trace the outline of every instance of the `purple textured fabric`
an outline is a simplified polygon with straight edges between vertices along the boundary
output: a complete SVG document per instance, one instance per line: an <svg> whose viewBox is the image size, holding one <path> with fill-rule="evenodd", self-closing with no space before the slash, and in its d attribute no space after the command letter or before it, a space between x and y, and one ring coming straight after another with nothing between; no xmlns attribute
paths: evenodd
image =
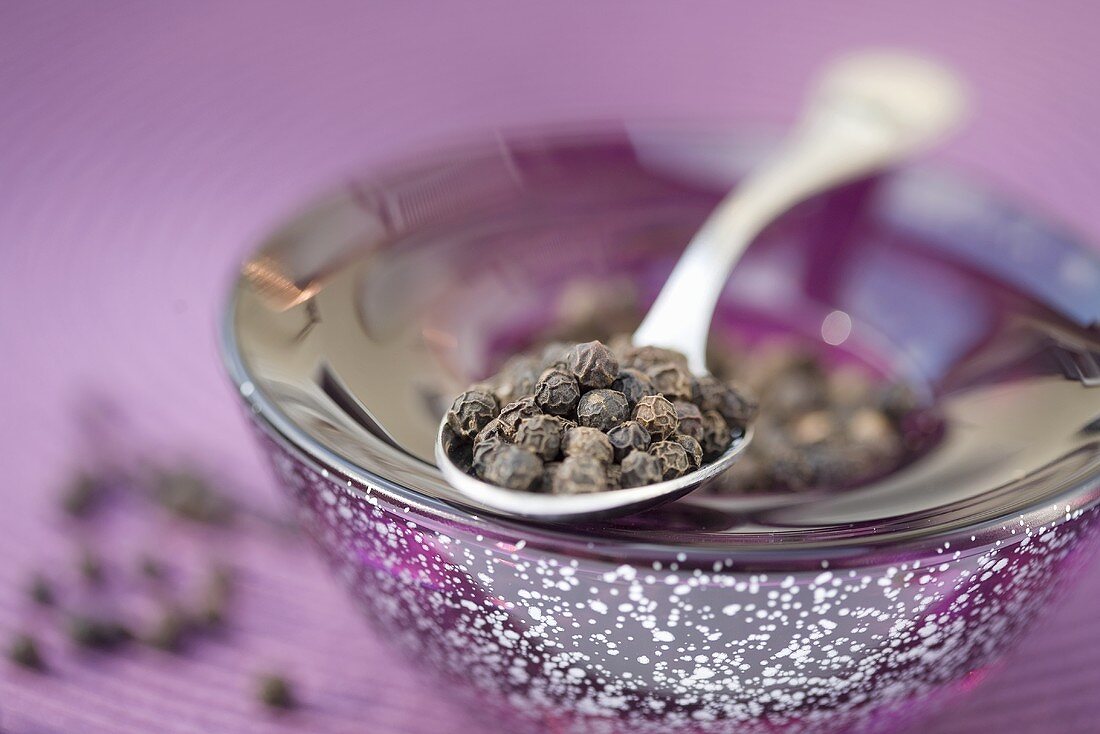
<svg viewBox="0 0 1100 734"><path fill-rule="evenodd" d="M65 574L84 531L57 518L54 489L74 464L73 404L88 389L114 397L130 415L125 434L145 451L186 452L230 474L243 499L281 512L217 360L213 328L234 266L271 224L318 189L350 173L461 131L575 118L636 117L779 124L791 119L808 73L836 52L859 46L897 44L927 51L955 64L971 81L978 107L971 126L939 156L947 163L1039 207L1086 233L1100 233L1094 174L1100 169L1097 26L1100 6L1089 2L994 2L696 3L686 6L642 3L312 4L0 3L0 416L0 499L0 637L25 628L39 633L53 672L46 677L0 667L0 730L10 734L57 732L465 732L474 727L372 636L308 548L256 523L234 538L216 541L242 570L242 599L225 638L176 657L139 647L121 656L74 655L46 615L31 608L23 589L30 568ZM966 701L924 729L935 734L1093 732L1100 726L1100 568L1092 568L1068 600ZM112 559L151 546L168 556L201 556L210 550L152 524L122 520L108 530ZM255 672L292 666L303 708L285 717L271 717L249 697Z"/></svg>

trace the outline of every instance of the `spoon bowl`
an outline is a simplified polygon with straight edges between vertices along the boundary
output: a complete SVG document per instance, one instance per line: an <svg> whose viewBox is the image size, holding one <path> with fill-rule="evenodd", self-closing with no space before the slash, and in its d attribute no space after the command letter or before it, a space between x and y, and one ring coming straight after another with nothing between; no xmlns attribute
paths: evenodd
<svg viewBox="0 0 1100 734"><path fill-rule="evenodd" d="M464 472L447 457L442 438L443 422L436 443L436 459L444 478L457 490L469 498L507 514L552 522L582 519L597 519L635 513L681 497L709 483L731 466L750 443L752 436L751 425L740 437L736 438L727 450L712 462L679 478L638 487L626 488L585 494L561 495L513 490L484 482Z"/></svg>

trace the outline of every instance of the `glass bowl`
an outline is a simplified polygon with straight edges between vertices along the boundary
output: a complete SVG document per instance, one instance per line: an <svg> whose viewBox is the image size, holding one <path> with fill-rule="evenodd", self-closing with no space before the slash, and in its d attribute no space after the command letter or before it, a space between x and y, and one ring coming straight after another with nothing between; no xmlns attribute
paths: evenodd
<svg viewBox="0 0 1100 734"><path fill-rule="evenodd" d="M692 496L636 517L585 527L525 524L470 505L444 484L431 461L435 425L453 393L569 318L560 296L581 281L596 296L625 288L630 306L589 328L628 330L656 293L684 244L715 202L768 147L765 140L729 134L636 125L602 126L480 139L347 183L290 220L243 266L222 330L225 360L264 448L304 527L379 632L436 677L427 699L444 689L509 731L602 732L873 732L912 722L981 680L1078 568L1095 544L1100 454L1094 324L1100 311L1100 259L1073 238L980 190L933 171L914 169L849 186L801 205L767 231L734 273L714 323L715 349L733 338L750 345L780 333L816 344L828 362L857 362L874 373L907 379L946 422L938 443L887 478L841 491ZM852 325L842 337L821 327L838 311Z"/></svg>

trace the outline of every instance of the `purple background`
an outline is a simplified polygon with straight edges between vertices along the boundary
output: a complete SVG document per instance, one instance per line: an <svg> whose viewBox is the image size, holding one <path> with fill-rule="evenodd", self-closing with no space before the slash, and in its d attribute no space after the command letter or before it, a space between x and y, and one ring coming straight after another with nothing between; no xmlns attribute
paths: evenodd
<svg viewBox="0 0 1100 734"><path fill-rule="evenodd" d="M74 462L72 402L89 388L119 397L132 415L125 434L144 450L184 451L235 473L235 487L248 502L279 509L216 357L214 327L231 271L267 228L316 190L374 163L419 149L455 132L542 121L629 116L773 124L790 121L810 70L840 50L872 44L900 44L935 54L956 65L971 81L978 108L969 129L939 155L945 162L1034 205L1094 238L1100 234L1096 173L1100 168L1100 49L1095 42L1100 6L1089 2L979 2L455 3L17 3L0 1L0 461L0 636L30 627L40 634L55 672L45 678L0 666L0 729L9 734L56 732L459 732L467 730L460 712L418 687L411 673L372 637L308 549L257 528L222 546L243 568L240 606L226 638L179 659L139 647L121 657L76 656L24 599L28 568L68 569L77 528L56 517L54 491ZM1094 567L1069 599L967 703L937 720L929 732L1094 732L1100 725L1100 568ZM305 708L280 720L260 712L248 693L255 670L292 664ZM113 549L161 546L167 554L202 555L205 550L151 526L121 522L109 532Z"/></svg>

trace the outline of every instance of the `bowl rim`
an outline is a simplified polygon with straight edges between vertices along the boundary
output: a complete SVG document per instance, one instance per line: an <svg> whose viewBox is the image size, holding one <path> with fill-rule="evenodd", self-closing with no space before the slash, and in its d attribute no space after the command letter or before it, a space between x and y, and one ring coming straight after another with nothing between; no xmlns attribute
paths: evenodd
<svg viewBox="0 0 1100 734"><path fill-rule="evenodd" d="M945 546L957 551L986 547L1024 526L1047 529L1075 518L1100 503L1100 458L1075 471L1053 490L1028 505L998 514L930 523L929 518L940 515L944 507L862 523L783 530L780 537L767 533L716 536L714 543L694 539L688 543L640 541L628 531L592 534L592 527L560 525L500 516L419 492L363 468L329 448L297 426L253 380L237 339L236 318L244 277L239 272L233 278L219 322L218 339L222 363L252 422L285 450L326 478L334 474L344 478L347 491L362 500L376 503L379 494L392 500L391 510L419 515L447 525L461 525L498 538L522 539L527 546L567 549L586 555L622 559L625 553L659 559L673 556L682 563L718 557L764 568L778 562L784 568L821 568L870 565L870 551L888 549L891 554L941 552ZM582 121L551 125L511 128L493 135L455 137L429 150L440 158L486 140L581 139L598 140L626 125ZM921 164L906 168L935 175L1011 211L1025 213L1049 232L1067 234L1067 227L999 193L994 188L938 166ZM629 126L641 125L644 130L685 136L724 133L741 140L759 138L733 126L718 127L668 122L630 122ZM267 229L251 253L261 248L275 230L311 211L331 193L331 188L310 199ZM1074 231L1066 236L1076 250L1094 258L1098 254ZM371 168L384 172L408 163L407 157ZM1004 487L1017 487L1024 479Z"/></svg>

